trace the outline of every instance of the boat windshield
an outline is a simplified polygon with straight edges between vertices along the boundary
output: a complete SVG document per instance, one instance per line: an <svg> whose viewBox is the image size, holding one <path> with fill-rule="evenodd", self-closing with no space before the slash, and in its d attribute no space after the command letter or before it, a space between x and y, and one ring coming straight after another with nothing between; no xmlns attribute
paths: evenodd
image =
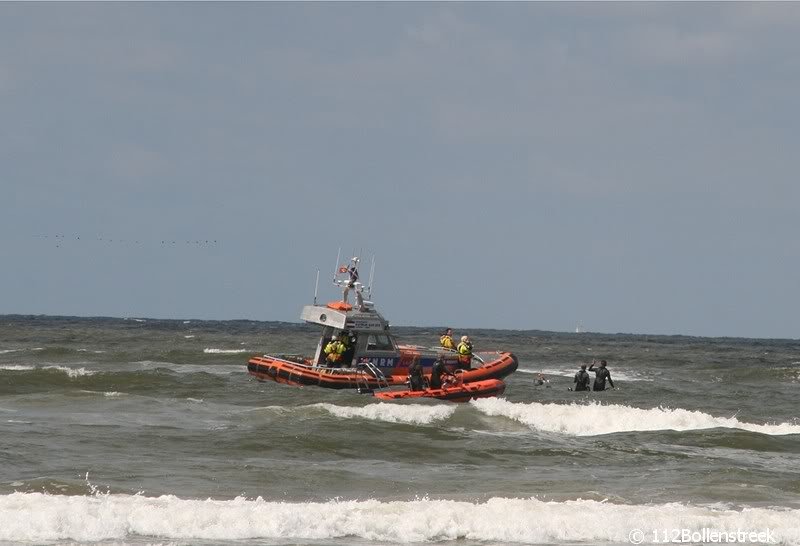
<svg viewBox="0 0 800 546"><path fill-rule="evenodd" d="M390 338L388 335L373 334L369 334L367 342L367 351L378 350L394 350L394 347Z"/></svg>

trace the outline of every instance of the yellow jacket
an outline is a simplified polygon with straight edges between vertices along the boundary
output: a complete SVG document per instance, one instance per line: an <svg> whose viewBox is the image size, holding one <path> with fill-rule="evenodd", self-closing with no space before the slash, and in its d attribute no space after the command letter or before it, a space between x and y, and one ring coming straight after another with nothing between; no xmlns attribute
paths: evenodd
<svg viewBox="0 0 800 546"><path fill-rule="evenodd" d="M448 349L455 349L455 345L453 340L451 336L450 336L446 334L441 336L440 341L441 346Z"/></svg>

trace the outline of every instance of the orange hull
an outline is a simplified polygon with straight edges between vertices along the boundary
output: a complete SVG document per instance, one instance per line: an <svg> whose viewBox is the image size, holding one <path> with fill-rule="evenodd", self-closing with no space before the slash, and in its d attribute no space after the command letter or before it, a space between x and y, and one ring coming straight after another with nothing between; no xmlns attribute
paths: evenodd
<svg viewBox="0 0 800 546"><path fill-rule="evenodd" d="M261 381L275 381L279 383L301 386L314 386L337 389L354 389L363 388L376 389L392 386L405 385L409 366L414 360L421 358L419 351L402 346L400 361L396 367L383 371L386 377L380 380L368 373L354 368L325 368L311 365L308 361L301 363L266 355L251 358L248 362L248 372ZM514 372L518 365L517 359L512 353L497 353L497 357L478 368L462 371L460 376L463 383L471 383L493 379L500 379Z"/></svg>
<svg viewBox="0 0 800 546"><path fill-rule="evenodd" d="M472 399L479 398L497 396L503 393L505 388L503 381L496 379L489 379L456 386L450 386L439 389L426 389L421 391L401 390L390 390L374 393L374 397L384 400L392 400L422 398L432 398L457 402L466 402Z"/></svg>

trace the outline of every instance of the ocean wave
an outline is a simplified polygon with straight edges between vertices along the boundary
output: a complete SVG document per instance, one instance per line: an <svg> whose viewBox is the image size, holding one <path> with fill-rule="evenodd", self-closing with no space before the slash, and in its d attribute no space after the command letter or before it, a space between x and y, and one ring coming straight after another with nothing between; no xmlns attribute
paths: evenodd
<svg viewBox="0 0 800 546"><path fill-rule="evenodd" d="M113 398L127 395L127 393L120 392L116 391L99 391L85 390L81 390L80 392L88 394L103 395L104 397Z"/></svg>
<svg viewBox="0 0 800 546"><path fill-rule="evenodd" d="M235 365L223 364L182 364L173 362L161 361L138 361L133 363L140 366L145 370L149 370L161 368L180 374L206 373L216 375L228 375L237 373L246 374L246 367L240 364Z"/></svg>
<svg viewBox="0 0 800 546"><path fill-rule="evenodd" d="M81 368L72 368L67 366L53 365L38 367L26 365L5 365L0 366L0 370L11 371L23 371L46 370L53 370L65 373L68 377L73 378L93 375L97 372L80 367Z"/></svg>
<svg viewBox="0 0 800 546"><path fill-rule="evenodd" d="M667 430L683 431L716 428L732 428L770 435L800 434L800 425L790 423L772 424L758 424L743 422L735 418L716 417L702 412L683 409L656 408L644 409L621 405L592 403L588 404L570 404L516 403L496 398L472 400L471 404L480 411L489 416L502 416L516 420L537 430L579 436L589 436L623 432Z"/></svg>
<svg viewBox="0 0 800 546"><path fill-rule="evenodd" d="M73 368L65 366L55 365L57 366L45 366L41 369L48 370L56 370L62 372L66 374L71 378L75 378L85 376L90 376L95 374L97 372L90 370L88 370L82 367L80 368Z"/></svg>
<svg viewBox="0 0 800 546"><path fill-rule="evenodd" d="M36 369L34 366L22 365L1 365L0 370L13 371L28 371Z"/></svg>
<svg viewBox="0 0 800 546"><path fill-rule="evenodd" d="M224 349L210 348L206 348L202 351L207 354L237 354L249 352L247 349Z"/></svg>
<svg viewBox="0 0 800 546"><path fill-rule="evenodd" d="M20 351L20 349L2 349L4 350L0 350L0 354L6 354Z"/></svg>
<svg viewBox="0 0 800 546"><path fill-rule="evenodd" d="M449 418L454 412L456 407L452 405L393 404L380 402L366 405L362 407L342 406L326 403L315 404L307 407L320 408L335 416L343 418L357 418L394 423L414 424L416 425L429 424Z"/></svg>
<svg viewBox="0 0 800 546"><path fill-rule="evenodd" d="M585 500L550 502L533 499L493 498L481 503L445 500L378 501L272 502L261 499L205 500L182 499L174 496L148 497L137 495L102 494L86 496L51 495L40 493L13 493L0 497L0 540L18 542L123 540L138 537L185 540L240 540L269 539L320 540L350 537L373 541L406 543L465 540L517 543L625 543L634 529L645 529L645 543L653 543L652 529L688 529L691 533L709 529L726 533L748 530L758 531L770 529L775 540L783 544L800 544L800 510L748 507L737 509L680 504L644 505L627 505ZM575 524L576 514L583 514L603 525Z"/></svg>

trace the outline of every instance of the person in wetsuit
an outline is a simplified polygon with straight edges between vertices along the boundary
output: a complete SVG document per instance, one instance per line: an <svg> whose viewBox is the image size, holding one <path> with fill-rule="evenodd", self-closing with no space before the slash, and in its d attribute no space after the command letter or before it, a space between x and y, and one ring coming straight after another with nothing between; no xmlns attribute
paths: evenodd
<svg viewBox="0 0 800 546"><path fill-rule="evenodd" d="M424 382L423 369L422 365L417 358L409 367L408 371L409 387L411 391L420 391L424 390Z"/></svg>
<svg viewBox="0 0 800 546"><path fill-rule="evenodd" d="M581 364L580 369L575 375L574 380L574 391L590 391L589 383L590 385L590 376L586 369L587 368L586 364Z"/></svg>
<svg viewBox="0 0 800 546"><path fill-rule="evenodd" d="M537 386L545 386L549 387L549 380L541 373L539 373L534 381L534 385Z"/></svg>
<svg viewBox="0 0 800 546"><path fill-rule="evenodd" d="M601 391L605 390L605 383L607 379L612 389L615 388L614 384L611 378L610 373L606 367L606 360L601 360L599 368L594 368L594 361L587 370L593 371L596 375L593 387L593 391Z"/></svg>
<svg viewBox="0 0 800 546"><path fill-rule="evenodd" d="M431 376L429 384L431 389L438 389L442 388L442 380L443 376L453 376L453 374L447 370L444 363L442 359L438 358L434 363L432 369Z"/></svg>

